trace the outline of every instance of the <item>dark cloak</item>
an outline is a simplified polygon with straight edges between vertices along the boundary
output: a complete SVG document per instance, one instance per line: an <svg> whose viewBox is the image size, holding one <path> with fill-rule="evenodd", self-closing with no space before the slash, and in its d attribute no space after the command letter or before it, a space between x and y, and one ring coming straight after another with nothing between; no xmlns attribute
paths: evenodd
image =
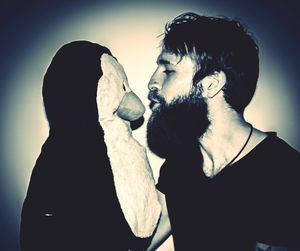
<svg viewBox="0 0 300 251"><path fill-rule="evenodd" d="M65 45L56 53L44 77L43 88L44 105L50 128L49 135L44 145L33 169L26 197L23 206L20 236L22 251L89 250L119 250L138 249L138 246L143 244L144 240L135 238L124 217L117 198L102 129L98 121L98 113L96 99L98 80L102 76L100 58L103 53L111 54L108 49L97 44L85 41L76 41Z"/></svg>

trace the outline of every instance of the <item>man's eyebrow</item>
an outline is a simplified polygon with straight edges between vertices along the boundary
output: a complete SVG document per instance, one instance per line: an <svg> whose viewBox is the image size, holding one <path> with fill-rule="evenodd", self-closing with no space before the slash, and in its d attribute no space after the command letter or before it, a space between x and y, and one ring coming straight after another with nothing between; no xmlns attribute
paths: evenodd
<svg viewBox="0 0 300 251"><path fill-rule="evenodd" d="M160 65L175 65L172 63L168 60L161 58L160 57L157 61L157 64Z"/></svg>

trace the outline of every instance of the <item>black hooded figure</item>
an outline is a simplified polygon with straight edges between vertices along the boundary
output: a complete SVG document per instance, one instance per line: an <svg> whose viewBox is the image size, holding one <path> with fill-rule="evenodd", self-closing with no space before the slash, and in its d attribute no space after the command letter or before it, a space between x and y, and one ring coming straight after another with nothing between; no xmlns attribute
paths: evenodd
<svg viewBox="0 0 300 251"><path fill-rule="evenodd" d="M97 44L86 41L76 41L65 45L56 53L44 77L43 88L44 105L50 128L49 136L43 146L32 173L25 201L23 205L20 237L22 251L93 250L134 250L145 241L135 237L125 219L116 194L113 178L102 129L98 121L98 113L96 99L98 81L102 75L100 58L103 53L112 54L108 49Z"/></svg>

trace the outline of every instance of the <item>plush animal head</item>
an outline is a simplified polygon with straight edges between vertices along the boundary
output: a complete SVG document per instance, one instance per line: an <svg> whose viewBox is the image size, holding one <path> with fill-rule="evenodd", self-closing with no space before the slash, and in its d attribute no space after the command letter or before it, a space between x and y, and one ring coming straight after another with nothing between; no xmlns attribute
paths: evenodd
<svg viewBox="0 0 300 251"><path fill-rule="evenodd" d="M121 118L125 120L132 121L136 120L143 116L145 108L141 101L135 93L131 90L129 86L127 77L124 70L122 66L115 58L108 54L104 53L101 57L101 67L103 74L99 80L98 89L97 100L100 117L100 120L108 119L115 114L116 114Z"/></svg>
<svg viewBox="0 0 300 251"><path fill-rule="evenodd" d="M97 90L98 86L98 82L102 75L100 67L100 59L103 54L111 54L108 48L92 42L82 41L73 41L64 45L57 51L50 64L44 77L43 84L43 99L46 113L50 128L52 132L62 131L66 133L77 131L80 129L93 128L98 125L99 118L98 113L96 99Z"/></svg>

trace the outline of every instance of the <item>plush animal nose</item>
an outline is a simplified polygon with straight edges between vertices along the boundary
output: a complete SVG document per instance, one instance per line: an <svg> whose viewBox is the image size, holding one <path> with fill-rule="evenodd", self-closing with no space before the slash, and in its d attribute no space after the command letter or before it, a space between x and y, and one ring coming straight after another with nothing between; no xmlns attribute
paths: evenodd
<svg viewBox="0 0 300 251"><path fill-rule="evenodd" d="M128 92L126 92L122 99L120 104L117 110L117 115L121 118L125 120L132 121L134 121L138 119L143 116L144 112L145 112L145 108L143 104L139 98L134 92L130 91Z"/></svg>

